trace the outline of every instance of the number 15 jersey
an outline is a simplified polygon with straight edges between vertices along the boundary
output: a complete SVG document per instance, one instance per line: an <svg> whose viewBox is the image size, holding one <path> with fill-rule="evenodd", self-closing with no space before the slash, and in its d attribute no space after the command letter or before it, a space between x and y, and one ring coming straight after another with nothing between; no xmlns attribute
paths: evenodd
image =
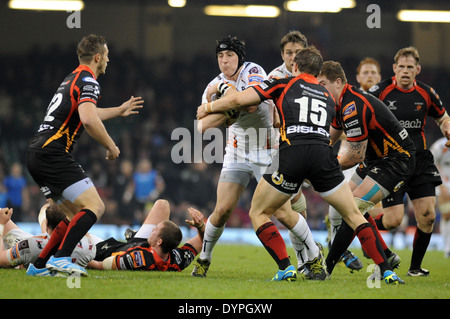
<svg viewBox="0 0 450 319"><path fill-rule="evenodd" d="M81 65L63 80L58 88L47 109L44 119L30 145L31 148L48 149L62 151L69 153L73 150L73 146L82 133L84 129L78 113L78 106L84 102L93 102L96 106L100 96L100 86L94 74L90 68L84 65Z"/></svg>
<svg viewBox="0 0 450 319"><path fill-rule="evenodd" d="M330 144L330 135L329 130L331 122L335 115L335 103L333 98L324 86L320 85L314 76L303 73L296 77L292 77L280 79L270 79L257 86L252 87L258 94L262 100L271 99L274 101L280 116L281 125L280 130L281 139L280 144L280 150L291 145L308 144Z"/></svg>

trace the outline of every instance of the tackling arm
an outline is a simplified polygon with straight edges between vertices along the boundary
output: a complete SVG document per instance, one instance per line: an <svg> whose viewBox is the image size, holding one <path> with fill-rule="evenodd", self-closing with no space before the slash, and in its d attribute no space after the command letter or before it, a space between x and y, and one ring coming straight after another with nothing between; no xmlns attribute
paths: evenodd
<svg viewBox="0 0 450 319"><path fill-rule="evenodd" d="M140 97L134 97L132 96L129 100L125 102L121 105L117 107L103 108L96 108L97 114L101 121L103 121L121 116L122 117L126 117L130 115L139 113L138 109L143 108L143 99Z"/></svg>
<svg viewBox="0 0 450 319"><path fill-rule="evenodd" d="M364 141L353 142L347 141L347 152L343 153L338 159L341 166L343 171L344 170L348 169L364 161L368 140L362 140Z"/></svg>

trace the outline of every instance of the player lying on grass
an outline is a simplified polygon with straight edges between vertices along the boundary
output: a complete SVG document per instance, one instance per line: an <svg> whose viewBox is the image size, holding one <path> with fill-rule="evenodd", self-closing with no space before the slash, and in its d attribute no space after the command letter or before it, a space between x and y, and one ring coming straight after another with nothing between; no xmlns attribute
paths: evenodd
<svg viewBox="0 0 450 319"><path fill-rule="evenodd" d="M192 208L187 209L193 220L185 220L190 225L197 228L198 234L194 237L190 239L182 246L178 247L182 239L182 233L180 229L176 224L169 220L170 214L170 206L167 200L157 200L152 208L143 224L136 234L125 242L121 242L111 238L97 244L97 253L95 259L89 263L88 267L107 270L128 270L181 271L190 265L199 251L201 250L205 225L203 214L197 210Z"/></svg>
<svg viewBox="0 0 450 319"><path fill-rule="evenodd" d="M43 205L40 211L39 218L42 233L38 235L33 235L26 232L19 228L11 219L13 209L5 208L0 209L0 268L27 267L32 266L47 243L52 233L59 223L65 218L65 214L58 205L52 203ZM95 244L102 239L90 234L86 234L78 244L71 255L73 262L85 268L89 261L95 257Z"/></svg>

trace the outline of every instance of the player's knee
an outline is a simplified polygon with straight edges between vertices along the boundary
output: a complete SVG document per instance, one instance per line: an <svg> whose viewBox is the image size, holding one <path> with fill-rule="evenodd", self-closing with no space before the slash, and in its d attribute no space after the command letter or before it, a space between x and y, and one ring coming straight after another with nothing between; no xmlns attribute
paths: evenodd
<svg viewBox="0 0 450 319"><path fill-rule="evenodd" d="M388 217L390 218L386 218L386 214L385 214L383 219L383 223L384 227L388 230L391 230L396 228L400 226L402 222L403 218L403 216L401 215L394 214L390 216Z"/></svg>
<svg viewBox="0 0 450 319"><path fill-rule="evenodd" d="M160 207L162 209L168 210L170 207L169 201L168 201L164 199L158 199L154 204L155 207Z"/></svg>

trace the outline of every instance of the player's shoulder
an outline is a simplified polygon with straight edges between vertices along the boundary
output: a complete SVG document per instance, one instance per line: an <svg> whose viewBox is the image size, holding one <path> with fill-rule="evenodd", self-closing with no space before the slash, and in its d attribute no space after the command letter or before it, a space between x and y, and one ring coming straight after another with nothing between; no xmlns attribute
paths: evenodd
<svg viewBox="0 0 450 319"><path fill-rule="evenodd" d="M369 88L368 93L375 94L380 93L393 84L393 80L392 78L388 78L383 80Z"/></svg>
<svg viewBox="0 0 450 319"><path fill-rule="evenodd" d="M244 62L242 71L243 73L252 74L262 74L266 77L266 73L263 67L258 64L254 62Z"/></svg>
<svg viewBox="0 0 450 319"><path fill-rule="evenodd" d="M268 75L268 77L269 79L274 78L282 78L286 77L286 76L283 70L283 65L285 64L282 64L271 71Z"/></svg>

